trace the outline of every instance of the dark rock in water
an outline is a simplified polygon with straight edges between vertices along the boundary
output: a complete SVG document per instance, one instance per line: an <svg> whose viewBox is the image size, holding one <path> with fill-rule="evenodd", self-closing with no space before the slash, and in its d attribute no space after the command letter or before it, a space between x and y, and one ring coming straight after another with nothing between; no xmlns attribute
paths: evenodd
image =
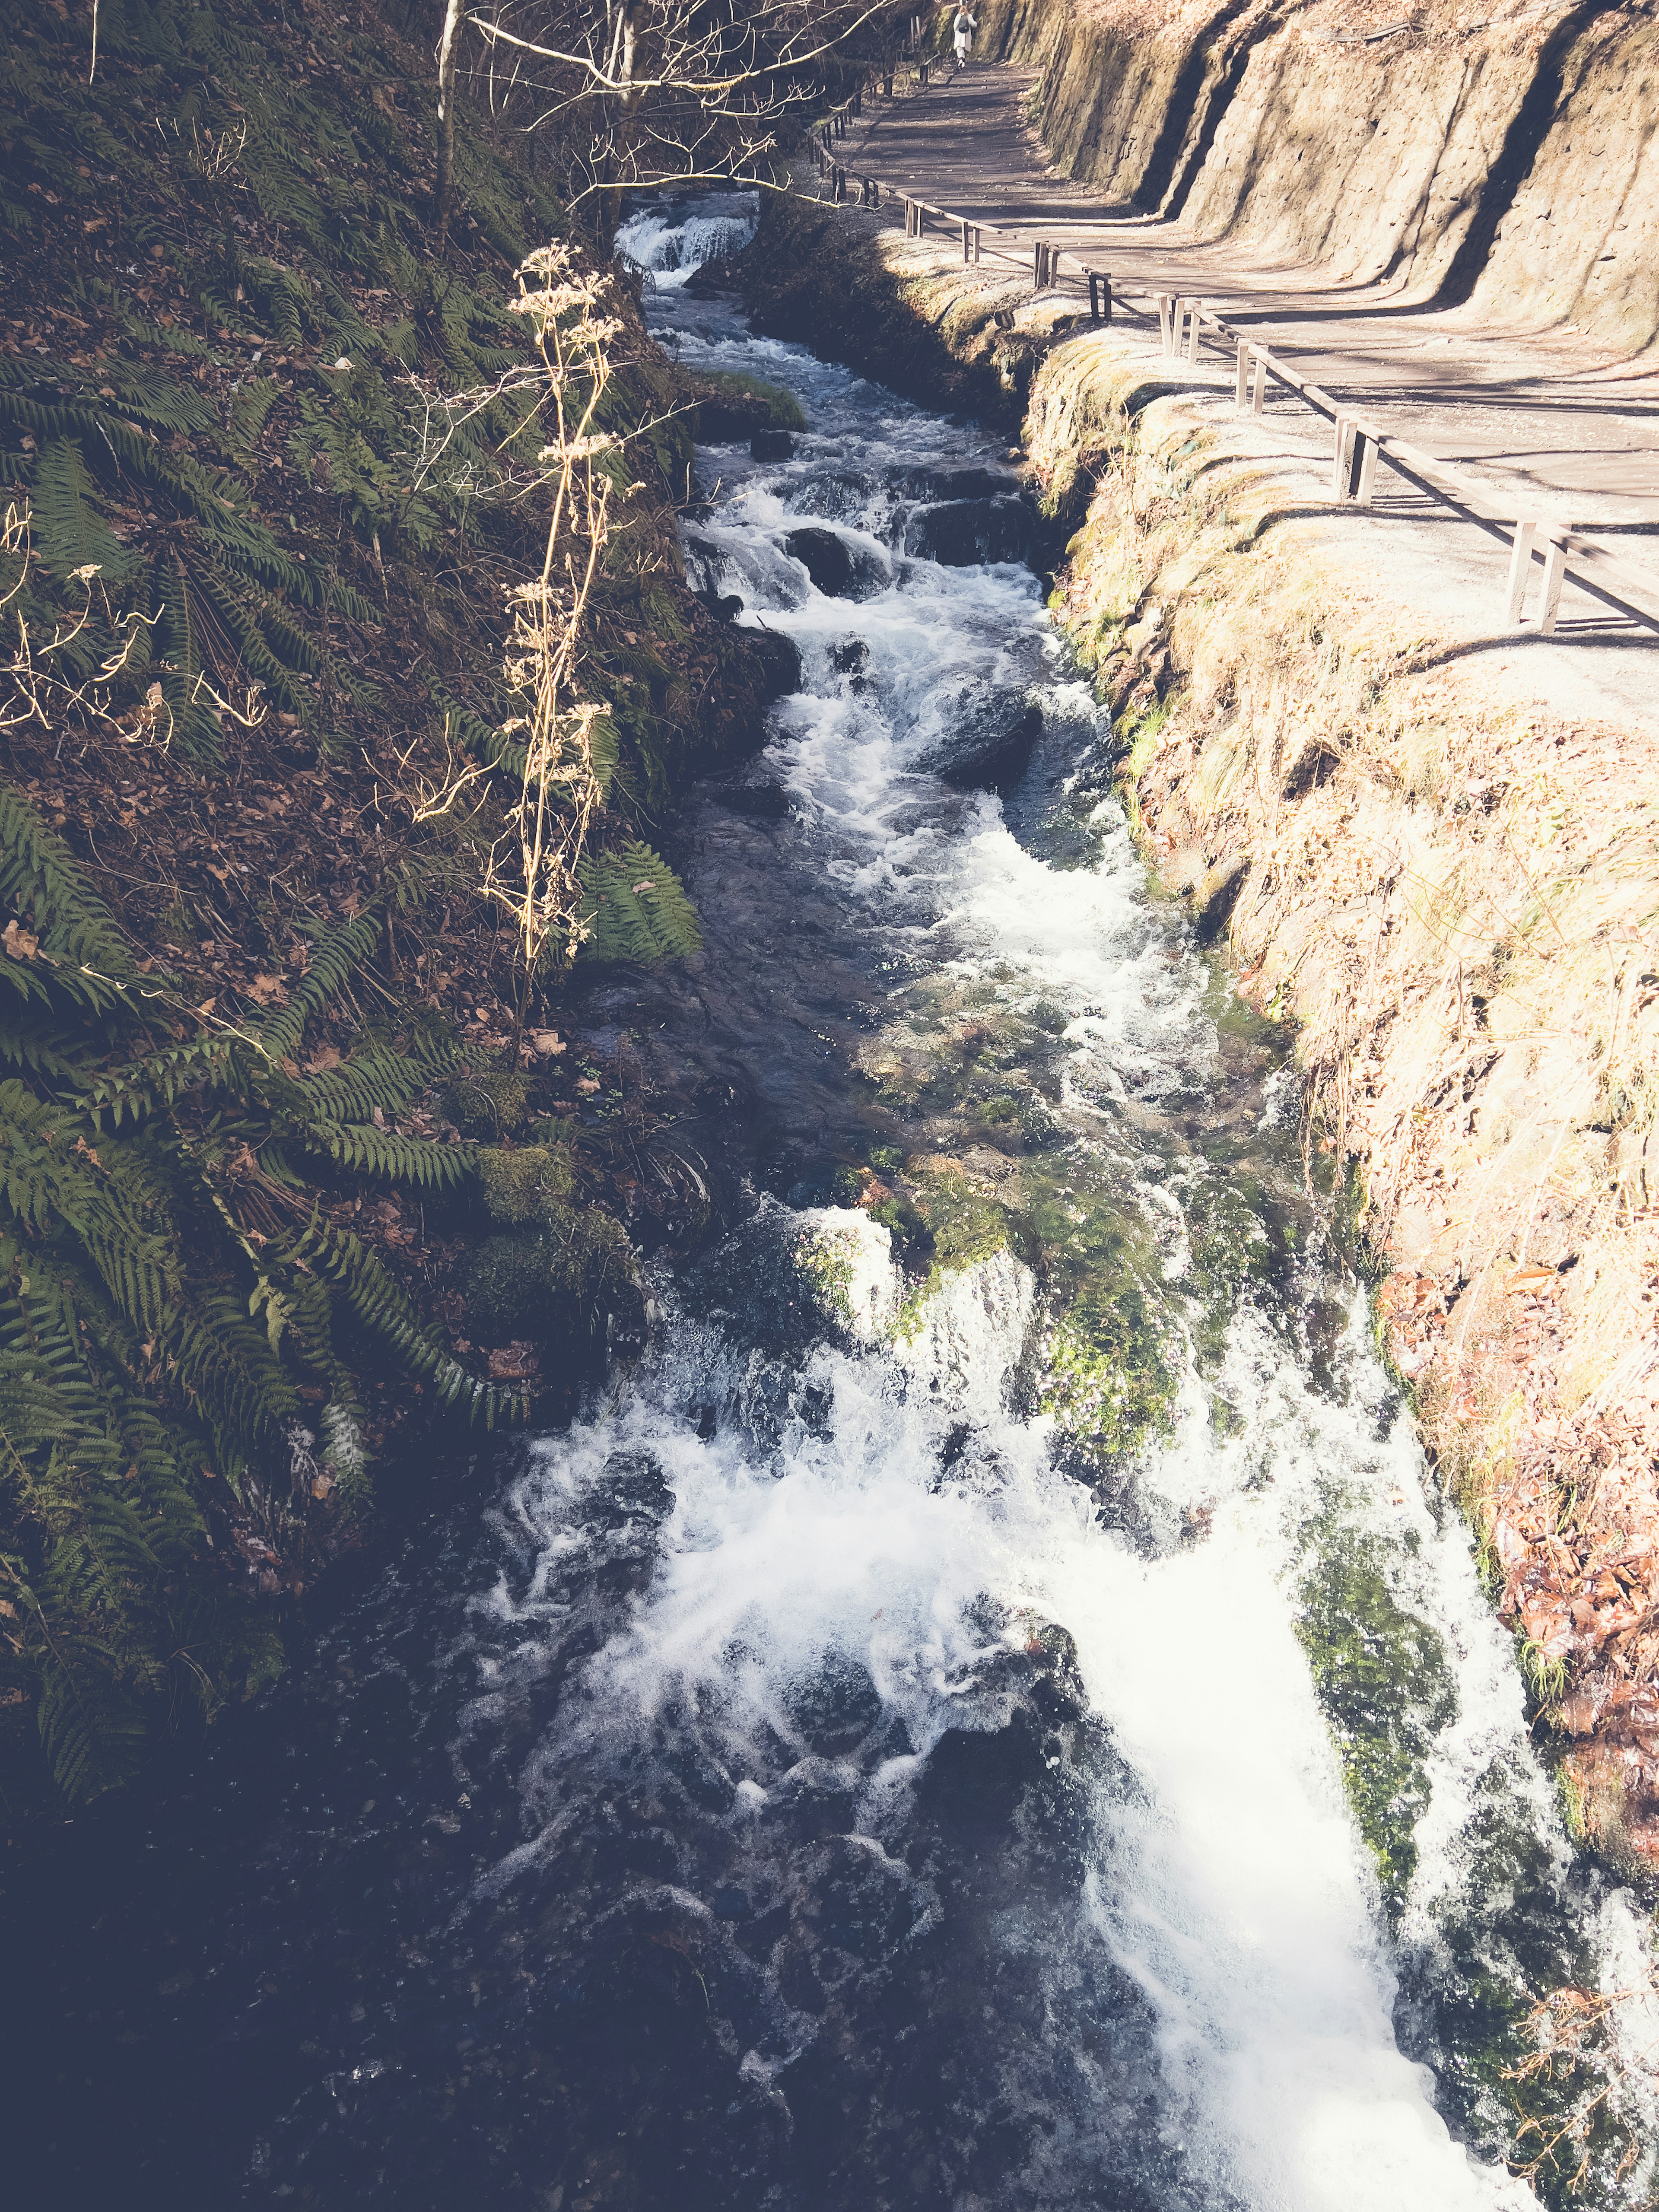
<svg viewBox="0 0 1659 2212"><path fill-rule="evenodd" d="M682 537L682 551L689 580L697 597L708 599L715 595L715 581L722 560L720 550L714 543L694 531L685 530Z"/></svg>
<svg viewBox="0 0 1659 2212"><path fill-rule="evenodd" d="M750 442L752 459L766 462L786 461L793 459L796 449L793 437L787 431L767 428L756 431Z"/></svg>
<svg viewBox="0 0 1659 2212"><path fill-rule="evenodd" d="M713 393L697 400L695 410L695 434L698 444L714 445L744 442L767 428L771 414L771 402L763 395L734 390Z"/></svg>
<svg viewBox="0 0 1659 2212"><path fill-rule="evenodd" d="M883 1717L882 1699L866 1668L843 1653L831 1651L816 1675L789 1685L783 1702L792 1727L813 1753L836 1759L849 1752L866 1739Z"/></svg>
<svg viewBox="0 0 1659 2212"><path fill-rule="evenodd" d="M799 650L791 639L781 632L763 628L744 629L740 634L750 652L759 660L763 672L763 696L768 701L791 695L801 689L802 661Z"/></svg>
<svg viewBox="0 0 1659 2212"><path fill-rule="evenodd" d="M955 499L922 507L913 513L906 525L903 550L912 556L931 559L948 567L981 563L1025 560L1032 538L1032 516L1024 501L1017 496Z"/></svg>
<svg viewBox="0 0 1659 2212"><path fill-rule="evenodd" d="M787 792L780 785L770 783L732 786L716 790L714 794L726 809L753 819L773 821L783 819L789 813L790 803Z"/></svg>
<svg viewBox="0 0 1659 2212"><path fill-rule="evenodd" d="M697 592L697 596L721 622L731 623L743 610L744 602L739 594L720 594L711 590Z"/></svg>
<svg viewBox="0 0 1659 2212"><path fill-rule="evenodd" d="M640 1522L653 1527L665 1520L674 1506L674 1494L659 1464L649 1452L640 1450L614 1451L606 1460L603 1482L588 1493L584 1507L590 1526L611 1529Z"/></svg>
<svg viewBox="0 0 1659 2212"><path fill-rule="evenodd" d="M855 571L852 550L836 531L818 526L805 526L789 532L783 542L784 552L804 565L815 586L826 596L839 597L850 596L854 586Z"/></svg>
<svg viewBox="0 0 1659 2212"><path fill-rule="evenodd" d="M836 674L863 675L867 670L871 649L865 639L849 637L832 645L830 649L830 667Z"/></svg>
<svg viewBox="0 0 1659 2212"><path fill-rule="evenodd" d="M871 472L824 463L793 479L781 496L787 511L805 514L821 522L825 520L861 522L881 490L881 480Z"/></svg>
<svg viewBox="0 0 1659 2212"><path fill-rule="evenodd" d="M906 471L900 483L910 497L932 502L995 499L1013 495L1018 489L1015 478L982 467L952 470L915 468Z"/></svg>
<svg viewBox="0 0 1659 2212"><path fill-rule="evenodd" d="M1042 710L1027 695L975 681L955 687L939 696L943 735L917 759L916 767L963 789L988 788L1000 791L1010 789L1022 776L1042 726Z"/></svg>
<svg viewBox="0 0 1659 2212"><path fill-rule="evenodd" d="M769 1198L732 1234L684 1271L680 1287L690 1311L718 1321L738 1342L775 1352L797 1352L820 1340L843 1341L848 1337L848 1316L815 1226ZM795 1381L780 1374L778 1418L784 1418Z"/></svg>

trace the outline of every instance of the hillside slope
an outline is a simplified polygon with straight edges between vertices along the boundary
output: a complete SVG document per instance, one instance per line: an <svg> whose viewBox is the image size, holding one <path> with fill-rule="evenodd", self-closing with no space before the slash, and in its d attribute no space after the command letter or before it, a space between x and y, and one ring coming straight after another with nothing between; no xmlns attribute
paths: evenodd
<svg viewBox="0 0 1659 2212"><path fill-rule="evenodd" d="M374 16L262 0L102 0L94 73L90 11L4 0L0 193L6 267L0 344L1 888L6 900L0 1046L0 1786L13 1808L40 1801L47 1771L75 1798L131 1774L155 1728L257 1687L282 1661L279 1629L318 1568L365 1525L371 1458L447 1407L485 1423L562 1405L637 1300L630 1236L686 1226L702 1200L671 1163L647 1176L651 1115L557 1036L561 974L544 971L526 1004L514 933L479 888L516 793L511 592L539 573L548 547L541 370L517 297L519 264L566 226L537 177L462 116L456 156L461 207L441 255L428 236L434 155L428 56ZM600 808L585 866L600 949L643 957L696 941L696 923L649 838L688 775L757 742L767 668L688 592L679 567L674 502L687 493L693 413L616 276L601 296L617 323L605 401L617 514L582 641ZM421 797L460 775L463 802L422 821Z"/></svg>

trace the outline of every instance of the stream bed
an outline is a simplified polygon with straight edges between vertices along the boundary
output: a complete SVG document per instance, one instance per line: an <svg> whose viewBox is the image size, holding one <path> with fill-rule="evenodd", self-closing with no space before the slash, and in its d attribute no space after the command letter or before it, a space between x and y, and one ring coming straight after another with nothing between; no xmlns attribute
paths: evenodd
<svg viewBox="0 0 1659 2212"><path fill-rule="evenodd" d="M650 1337L570 1429L507 1452L405 1541L328 1630L313 1661L145 1809L79 1822L63 1848L64 1912L23 1937L27 2100L51 2201L422 2207L897 2212L1449 2212L1569 2201L1606 2209L1653 2201L1652 2002L1644 1908L1573 1852L1531 1740L1516 1659L1372 1345L1364 1295L1333 1242L1334 1197L1310 1186L1285 1036L1242 1007L1180 908L1151 892L1113 789L1111 731L1046 617L1015 472L984 437L748 328L732 303L684 289L694 266L742 241L753 206L736 198L635 217L620 241L654 279L647 313L687 367L744 371L794 392L809 426L786 441L704 452L687 566L734 618L787 633L803 663L763 755L695 795L672 848L702 917L706 950L684 969L613 981L588 1002L588 1042L702 1103L700 1145L728 1122L749 1194L726 1237L679 1271L649 1270ZM1547 2000L1559 2045L1546 2069L1528 2021Z"/></svg>

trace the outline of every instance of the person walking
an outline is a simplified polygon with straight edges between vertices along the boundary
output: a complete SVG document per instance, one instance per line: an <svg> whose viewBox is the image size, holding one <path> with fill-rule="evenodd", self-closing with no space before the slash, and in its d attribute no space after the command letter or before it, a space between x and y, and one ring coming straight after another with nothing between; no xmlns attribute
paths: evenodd
<svg viewBox="0 0 1659 2212"><path fill-rule="evenodd" d="M954 19L954 46L956 63L958 68L965 68L968 63L974 33L977 27L976 21L964 6L958 9Z"/></svg>

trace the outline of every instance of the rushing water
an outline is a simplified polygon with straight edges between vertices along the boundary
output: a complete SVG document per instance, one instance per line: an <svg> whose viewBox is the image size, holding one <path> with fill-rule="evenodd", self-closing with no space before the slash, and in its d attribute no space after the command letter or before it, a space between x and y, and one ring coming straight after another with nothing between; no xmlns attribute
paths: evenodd
<svg viewBox="0 0 1659 2212"><path fill-rule="evenodd" d="M975 500L1006 536L1014 489L994 447L685 293L696 264L742 239L743 203L640 216L621 242L658 279L650 309L687 366L746 370L798 393L810 424L787 460L708 452L687 556L702 586L796 641L805 671L763 755L689 809L682 856L708 941L690 970L615 988L592 1011L596 1031L744 1133L757 1182L745 1218L678 1278L654 1270L651 1340L570 1432L532 1443L478 1506L441 1514L337 1622L314 1666L223 1746L148 1830L149 1862L87 1941L40 1937L58 1991L35 2054L54 2175L100 2197L118 2174L149 2201L422 2207L1124 2208L1126 2212L1454 2212L1538 2201L1515 2174L1600 2087L1583 2202L1645 2204L1656 2181L1638 2057L1659 2025L1639 1997L1614 2007L1550 2075L1516 2080L1538 1999L1636 1987L1646 1972L1638 1910L1573 1857L1531 1743L1512 1649L1482 1596L1466 1534L1429 1479L1304 1173L1294 1087L1274 1033L1241 1010L1178 911L1151 896L1110 787L1110 728L1066 662L1028 567L929 560L941 501ZM1041 708L1030 765L1003 797L948 787L928 767L990 700ZM805 524L840 534L847 589L826 597L783 542ZM65 1861L82 1891L100 1874L96 1826ZM1580 2157L1558 2144L1537 2185L1555 2199Z"/></svg>

